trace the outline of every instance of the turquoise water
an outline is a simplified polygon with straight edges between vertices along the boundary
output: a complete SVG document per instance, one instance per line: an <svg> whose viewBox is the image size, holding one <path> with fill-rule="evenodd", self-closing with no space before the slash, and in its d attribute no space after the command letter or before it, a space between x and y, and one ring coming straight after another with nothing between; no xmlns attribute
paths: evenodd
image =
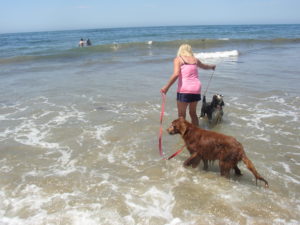
<svg viewBox="0 0 300 225"><path fill-rule="evenodd" d="M7 34L0 35L0 224L191 224L299 224L300 144L299 137L300 93L299 89L300 79L300 25L249 25L245 26L193 26L105 29ZM208 100L215 93L223 93L225 103L223 123L211 129L205 120L201 120L202 127L236 137L244 145L246 153L262 176L269 181L270 189L266 191L260 183L256 187L254 177L241 162L242 177L238 178L233 175L230 180L220 177L217 162L207 172L200 169L183 168L182 163L188 156L186 151L169 161L162 160L158 154L157 140L161 99L159 91L172 73L172 62L181 43L191 43L196 57L205 63L215 63L217 67L207 93ZM177 117L175 97L176 85L167 94L166 112L163 125L166 129L170 122ZM166 156L170 155L182 146L180 136L169 136L163 133L163 149ZM205 91L212 72L200 70L199 74ZM79 38L91 39L93 46L78 48Z"/></svg>
<svg viewBox="0 0 300 225"><path fill-rule="evenodd" d="M217 46L217 47L227 45L231 43L235 45L238 43L249 43L249 44L273 42L273 43L288 42L294 42L299 43L300 29L300 25L248 25L238 26L240 25L228 26L188 26L132 28L96 29L90 30L60 31L25 33L0 34L0 58L3 59L19 56L30 56L57 55L71 54L70 50L74 50L78 45L80 38L91 39L94 47L89 49L90 52L112 51L111 45L117 44L122 48L129 48L141 46L145 47L145 43L152 41L155 46L175 48L182 42L191 42L195 45L202 46L206 44L210 47ZM74 55L79 51L73 52Z"/></svg>

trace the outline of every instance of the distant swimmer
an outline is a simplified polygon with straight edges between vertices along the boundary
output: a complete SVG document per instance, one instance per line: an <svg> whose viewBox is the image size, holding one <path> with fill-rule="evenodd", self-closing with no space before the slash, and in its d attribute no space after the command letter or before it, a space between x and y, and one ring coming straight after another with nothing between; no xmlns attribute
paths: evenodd
<svg viewBox="0 0 300 225"><path fill-rule="evenodd" d="M78 45L80 46L78 47L83 47L85 45L85 41L81 38Z"/></svg>
<svg viewBox="0 0 300 225"><path fill-rule="evenodd" d="M91 39L87 39L86 44L87 46L91 46L92 44L90 40Z"/></svg>

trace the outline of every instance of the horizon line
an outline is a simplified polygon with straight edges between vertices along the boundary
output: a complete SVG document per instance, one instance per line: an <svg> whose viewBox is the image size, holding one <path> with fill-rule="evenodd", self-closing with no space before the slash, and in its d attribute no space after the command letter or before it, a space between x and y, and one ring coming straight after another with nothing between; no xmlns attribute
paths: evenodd
<svg viewBox="0 0 300 225"><path fill-rule="evenodd" d="M104 29L102 30L109 29L119 29L146 28L165 27L183 27L202 26L257 26L276 25L300 25L300 23L263 23L259 24L255 23L251 24L252 23L246 23L244 24L206 24L208 25L201 24L195 25L197 24L191 25L193 24L187 25L156 25L150 26L152 25L146 26L119 26L113 27L115 26L110 27L94 28L76 28L66 29L50 30L30 31L25 31L7 32L1 33L0 31L0 35L7 34L29 33L51 32L56 32L71 31L90 30L99 30Z"/></svg>

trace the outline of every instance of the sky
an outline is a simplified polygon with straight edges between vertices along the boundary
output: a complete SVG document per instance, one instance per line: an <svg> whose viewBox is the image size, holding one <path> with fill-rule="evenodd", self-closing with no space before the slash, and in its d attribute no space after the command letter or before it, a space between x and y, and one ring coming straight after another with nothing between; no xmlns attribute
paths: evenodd
<svg viewBox="0 0 300 225"><path fill-rule="evenodd" d="M251 24L300 24L300 0L192 0L126 0L32 0L0 0L0 33L65 30L104 28L127 27L154 26L198 25Z"/></svg>

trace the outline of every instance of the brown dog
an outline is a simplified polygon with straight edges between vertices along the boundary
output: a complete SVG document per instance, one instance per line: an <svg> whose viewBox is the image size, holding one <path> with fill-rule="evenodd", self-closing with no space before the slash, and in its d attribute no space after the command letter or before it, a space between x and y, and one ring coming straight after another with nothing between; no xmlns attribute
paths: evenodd
<svg viewBox="0 0 300 225"><path fill-rule="evenodd" d="M211 131L204 130L195 126L184 119L181 117L173 121L171 125L166 131L170 134L181 134L182 137L191 156L184 162L184 166L192 165L195 168L199 164L202 158L204 165L204 169L208 168L207 162L210 161L219 160L219 164L221 176L229 177L230 170L234 169L236 175L242 175L240 170L237 165L239 161L243 161L247 167L254 175L256 179L256 185L257 183L257 179L264 181L266 187L268 187L268 183L256 170L252 163L245 154L242 144L238 142L235 138Z"/></svg>

